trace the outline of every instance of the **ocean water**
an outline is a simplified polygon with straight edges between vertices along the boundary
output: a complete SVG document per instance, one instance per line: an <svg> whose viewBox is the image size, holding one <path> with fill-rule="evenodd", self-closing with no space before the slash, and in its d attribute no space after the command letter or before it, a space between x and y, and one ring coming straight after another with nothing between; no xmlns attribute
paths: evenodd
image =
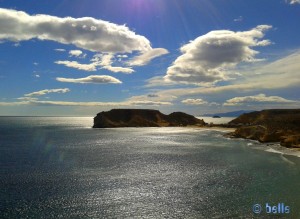
<svg viewBox="0 0 300 219"><path fill-rule="evenodd" d="M236 118L237 117L223 117L219 118L207 117L203 117L200 116L196 118L203 119L206 123L211 124L209 123L218 124L223 124L227 123Z"/></svg>
<svg viewBox="0 0 300 219"><path fill-rule="evenodd" d="M296 156L286 155L279 148L241 139L225 139L221 131L190 128L131 128L109 129L92 129L92 118L65 117L0 117L0 218L206 218L300 218L300 158ZM278 206L279 202L289 207L289 213L268 213L268 206ZM260 204L262 208L260 215L253 212L253 204Z"/></svg>

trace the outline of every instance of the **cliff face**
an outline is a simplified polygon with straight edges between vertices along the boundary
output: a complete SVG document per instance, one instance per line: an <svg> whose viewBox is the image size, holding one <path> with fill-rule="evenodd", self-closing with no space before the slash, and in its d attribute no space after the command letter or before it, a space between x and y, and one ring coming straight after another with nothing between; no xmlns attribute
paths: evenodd
<svg viewBox="0 0 300 219"><path fill-rule="evenodd" d="M300 109L276 109L272 110L263 110L263 111L247 113L242 115L228 123L229 125L238 127L235 132L230 134L231 137L244 138L250 139L257 140L261 142L280 142L281 145L288 147L300 147Z"/></svg>
<svg viewBox="0 0 300 219"><path fill-rule="evenodd" d="M190 125L205 126L205 121L198 119L193 116L180 112L175 112L168 115L163 114L157 110L141 109L114 109L109 111L105 112L98 113L94 120L94 124L93 128L106 128L129 127L157 127L180 126L186 126Z"/></svg>

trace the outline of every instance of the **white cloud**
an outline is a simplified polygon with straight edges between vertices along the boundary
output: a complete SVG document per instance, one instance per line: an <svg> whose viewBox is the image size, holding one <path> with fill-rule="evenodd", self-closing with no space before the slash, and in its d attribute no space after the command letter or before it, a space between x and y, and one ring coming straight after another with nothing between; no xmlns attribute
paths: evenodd
<svg viewBox="0 0 300 219"><path fill-rule="evenodd" d="M97 69L97 65L98 67L99 63L95 62L88 64L83 64L79 63L76 61L55 61L56 64L65 65L67 67L74 68L79 70L90 71L96 71Z"/></svg>
<svg viewBox="0 0 300 219"><path fill-rule="evenodd" d="M128 62L128 65L133 66L142 66L148 64L151 60L155 58L169 53L168 50L167 50L163 48L156 48L149 51L147 51L138 56L134 58Z"/></svg>
<svg viewBox="0 0 300 219"><path fill-rule="evenodd" d="M136 51L147 51L152 49L149 40L143 36L136 34L124 25L118 25L105 21L89 17L79 18L66 17L62 18L54 16L40 14L36 15L30 15L22 11L18 11L9 9L0 9L0 40L8 40L16 42L34 39L55 41L64 44L71 44L83 49L96 52L129 53Z"/></svg>
<svg viewBox="0 0 300 219"><path fill-rule="evenodd" d="M168 86L177 85L177 83L173 81L168 80L167 82L164 78L164 76L155 76L147 80L146 81L147 84L144 86L148 88L155 87L164 86L162 87Z"/></svg>
<svg viewBox="0 0 300 219"><path fill-rule="evenodd" d="M14 43L13 46L16 47L20 47L21 45L21 44L17 42L18 43Z"/></svg>
<svg viewBox="0 0 300 219"><path fill-rule="evenodd" d="M163 78L167 81L171 81L179 83L201 85L214 83L228 79L227 71L231 69L241 62L249 62L260 61L254 57L258 52L252 49L252 47L259 46L265 46L270 44L270 41L266 40L258 40L264 37L264 32L272 27L271 26L265 25L260 25L255 28L248 31L236 32L225 30L212 31L204 35L199 37L187 44L181 47L180 49L183 54L176 59L173 64L168 68L166 76Z"/></svg>
<svg viewBox="0 0 300 219"><path fill-rule="evenodd" d="M220 104L216 102L211 102L210 101L209 106L220 106Z"/></svg>
<svg viewBox="0 0 300 219"><path fill-rule="evenodd" d="M114 55L110 53L106 54L98 54L94 55L93 59L91 59L92 62L99 63L99 66L109 66L111 65L113 61L112 60L114 57Z"/></svg>
<svg viewBox="0 0 300 219"><path fill-rule="evenodd" d="M65 78L57 77L56 80L61 82L78 83L88 83L103 84L112 83L116 84L120 84L123 83L119 80L113 77L106 75L90 75L90 76L83 78L76 78L78 79L70 78Z"/></svg>
<svg viewBox="0 0 300 219"><path fill-rule="evenodd" d="M231 93L246 93L250 91L255 91L258 93L262 93L266 91L272 92L273 90L282 89L293 89L297 93L299 89L300 79L300 49L275 61L266 63L254 63L253 67L248 66L240 71L243 76L236 80L232 81L228 84L220 86L216 85L205 87L192 87L176 88L159 90L152 94L159 96L161 100L169 100L170 96L182 97L206 94L218 94L218 96L225 96ZM161 77L158 76L148 80L148 85L145 87L161 86L165 85ZM146 99L145 95L142 95L133 97L136 99Z"/></svg>
<svg viewBox="0 0 300 219"><path fill-rule="evenodd" d="M109 70L109 71L117 73L120 72L130 74L134 72L134 70L130 68L122 67L108 66L104 66L103 69Z"/></svg>
<svg viewBox="0 0 300 219"><path fill-rule="evenodd" d="M149 105L153 106L166 105L170 105L172 104L168 102L164 102L146 101L138 101L132 102L128 101L120 102L77 102L59 101L32 101L31 104L39 105L43 105L62 106L110 106L114 107L125 106L138 106Z"/></svg>
<svg viewBox="0 0 300 219"><path fill-rule="evenodd" d="M67 67L74 68L79 70L90 71L96 71L99 69L105 69L115 73L120 72L129 74L134 72L134 70L130 68L126 67L122 67L112 66L114 55L112 54L96 54L90 61L92 62L88 64L83 64L79 63L76 61L55 61L56 64L64 65Z"/></svg>
<svg viewBox="0 0 300 219"><path fill-rule="evenodd" d="M70 57L72 57L75 56L73 57L85 58L86 54L82 54L84 53L80 50L70 50L69 53Z"/></svg>
<svg viewBox="0 0 300 219"><path fill-rule="evenodd" d="M300 4L300 0L289 0L287 1L291 4Z"/></svg>
<svg viewBox="0 0 300 219"><path fill-rule="evenodd" d="M65 52L67 50L63 49L57 48L59 49L55 49L55 51L60 52Z"/></svg>
<svg viewBox="0 0 300 219"><path fill-rule="evenodd" d="M267 96L264 94L257 94L259 95L252 96L236 97L228 100L223 104L226 106L233 106L247 104L251 104L268 103L278 103L282 104L295 103L300 103L299 101L290 100L277 96Z"/></svg>
<svg viewBox="0 0 300 219"><path fill-rule="evenodd" d="M169 102L155 101L132 101L112 102L82 102L62 101L48 101L30 100L26 100L28 101L10 102L0 102L0 106L15 106L26 105L47 106L82 106L86 107L101 106L111 107L130 106L158 106L171 105L173 104Z"/></svg>
<svg viewBox="0 0 300 219"><path fill-rule="evenodd" d="M184 99L186 100L182 100L181 102L187 105L201 105L208 104L208 102L201 99Z"/></svg>
<svg viewBox="0 0 300 219"><path fill-rule="evenodd" d="M18 97L20 98L15 98L22 101L34 101L38 100L38 98L28 97Z"/></svg>
<svg viewBox="0 0 300 219"><path fill-rule="evenodd" d="M177 99L177 97L171 94L161 95L160 95L156 93L152 93L150 94L135 96L133 96L129 98L128 97L128 101L160 101L158 102L163 101L172 101L176 99Z"/></svg>
<svg viewBox="0 0 300 219"><path fill-rule="evenodd" d="M98 64L96 65L102 66L102 69L105 69L116 73L119 72L130 74L134 72L134 70L130 68L125 67L121 67L113 66L112 67L114 56L113 54L96 54L91 61L93 61L93 62Z"/></svg>
<svg viewBox="0 0 300 219"><path fill-rule="evenodd" d="M61 88L63 89L46 89L30 93L23 95L26 97L36 96L40 96L45 95L51 93L65 93L70 92L70 89L66 88Z"/></svg>
<svg viewBox="0 0 300 219"><path fill-rule="evenodd" d="M234 19L234 22L242 22L243 21L243 17L241 16L237 17L239 18Z"/></svg>
<svg viewBox="0 0 300 219"><path fill-rule="evenodd" d="M118 58L128 58L128 55L117 55Z"/></svg>
<svg viewBox="0 0 300 219"><path fill-rule="evenodd" d="M27 105L31 102L27 101L19 101L17 102L0 102L0 106L16 106Z"/></svg>
<svg viewBox="0 0 300 219"><path fill-rule="evenodd" d="M172 105L172 103L171 102L161 101L155 101L145 100L142 100L138 101L126 101L124 102L129 104L130 105L142 106L145 105L151 106L150 105L156 106L163 105Z"/></svg>

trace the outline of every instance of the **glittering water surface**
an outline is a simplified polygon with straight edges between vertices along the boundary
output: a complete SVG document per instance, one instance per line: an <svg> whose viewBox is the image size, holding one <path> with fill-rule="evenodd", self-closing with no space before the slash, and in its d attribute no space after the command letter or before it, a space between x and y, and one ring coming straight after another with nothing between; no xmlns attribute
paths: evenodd
<svg viewBox="0 0 300 219"><path fill-rule="evenodd" d="M0 218L261 218L296 218L300 213L300 158L258 150L267 146L258 143L241 140L232 140L224 138L221 132L209 130L186 128L132 128L110 129L91 129L92 118L1 117L0 122L0 213ZM268 203L274 204L283 203L291 207L291 214L269 215L263 212L259 217L252 212L252 206L257 203L263 204Z"/></svg>

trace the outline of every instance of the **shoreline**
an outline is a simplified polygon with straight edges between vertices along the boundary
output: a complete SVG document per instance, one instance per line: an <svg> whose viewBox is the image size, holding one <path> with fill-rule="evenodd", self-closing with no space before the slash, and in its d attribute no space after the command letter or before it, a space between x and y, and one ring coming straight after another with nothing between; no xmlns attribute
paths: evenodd
<svg viewBox="0 0 300 219"><path fill-rule="evenodd" d="M186 128L192 128L203 129L216 131L227 132L233 132L237 129L236 128L232 128L219 126L186 126Z"/></svg>
<svg viewBox="0 0 300 219"><path fill-rule="evenodd" d="M281 145L280 142L261 142L258 140L240 137L233 137L227 136L225 135L235 131L238 128L229 128L220 126L216 125L218 126L206 127L194 127L202 130L204 129L209 130L223 132L227 132L225 133L224 133L223 137L229 139L240 139L252 142L255 144L254 147L252 143L249 143L249 147L253 146L253 149L260 150L262 150L269 153L275 153L281 155L279 156L284 156L286 155L300 158L300 148L296 147L286 147ZM260 148L255 148L255 145L259 145L263 146L263 148L259 147ZM288 158L283 158L286 159Z"/></svg>
<svg viewBox="0 0 300 219"><path fill-rule="evenodd" d="M280 145L280 142L261 142L257 140L245 138L239 137L241 138L231 137L226 135L236 130L236 128L231 128L219 126L204 126L191 125L187 126L180 126L158 127L130 127L108 128L98 128L101 129L111 129L109 130L115 129L119 130L126 129L136 129L151 128L155 128L156 131L158 129L156 128L169 129L175 129L199 131L214 131L221 132L223 137L227 139L233 140L237 139L238 140L243 140L248 142L247 147L249 147L255 150L265 151L266 152L276 154L283 157L287 160L287 158L283 156L291 156L295 157L300 158L300 148L291 148L285 147Z"/></svg>

